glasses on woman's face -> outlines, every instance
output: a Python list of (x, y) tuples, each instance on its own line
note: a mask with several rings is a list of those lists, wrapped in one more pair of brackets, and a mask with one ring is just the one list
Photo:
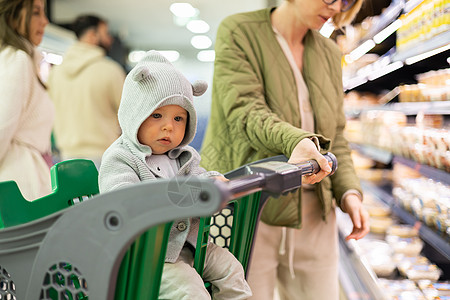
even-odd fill
[[(357, 0), (341, 0), (341, 12), (343, 12), (347, 11), (353, 6), (356, 1)], [(330, 5), (334, 4), (334, 3), (339, 0), (322, 0), (325, 4)]]

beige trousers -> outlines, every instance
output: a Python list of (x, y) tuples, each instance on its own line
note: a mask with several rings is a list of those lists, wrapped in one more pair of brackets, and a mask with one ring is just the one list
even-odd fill
[(175, 263), (164, 263), (160, 292), (158, 299), (187, 300), (202, 300), (211, 299), (210, 295), (204, 286), (204, 280), (211, 282), (213, 299), (241, 300), (247, 299), (252, 295), (249, 286), (244, 277), (244, 271), (242, 265), (228, 250), (211, 243), (207, 247), (204, 269), (203, 280), (193, 267), (194, 258), (192, 252), (186, 247), (183, 248), (178, 259)]
[(262, 222), (259, 223), (248, 276), (248, 281), (253, 292), (252, 299), (263, 300), (272, 300), (275, 286), (277, 286), (281, 300), (301, 299), (306, 300), (339, 300), (338, 267), (338, 239), (335, 210), (326, 217), (326, 222), (322, 220), (320, 203), (313, 191), (302, 191), (302, 229), (292, 229), (268, 225)]

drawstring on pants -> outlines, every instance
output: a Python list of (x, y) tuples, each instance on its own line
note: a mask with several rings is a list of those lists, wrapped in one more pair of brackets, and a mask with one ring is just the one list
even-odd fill
[(295, 240), (294, 242), (295, 236), (295, 229), (284, 227), (282, 227), (281, 236), (281, 240), (280, 244), (279, 253), (281, 255), (285, 255), (286, 253), (286, 248), (287, 234), (289, 234), (289, 250), (288, 254), (289, 268), (290, 274), (292, 279), (295, 279), (295, 275), (293, 263), (294, 263), (294, 254)]

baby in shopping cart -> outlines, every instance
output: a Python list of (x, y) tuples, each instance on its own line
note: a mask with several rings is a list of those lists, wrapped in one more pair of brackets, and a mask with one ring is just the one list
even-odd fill
[[(122, 134), (104, 153), (99, 173), (100, 192), (105, 192), (142, 181), (178, 176), (195, 175), (214, 177), (223, 175), (217, 172), (208, 172), (199, 166), (200, 156), (189, 144), (194, 138), (197, 122), (196, 111), (193, 104), (193, 96), (200, 96), (207, 90), (207, 84), (203, 81), (196, 81), (193, 85), (166, 59), (156, 51), (149, 51), (146, 55), (128, 74), (124, 86), (118, 116)], [(194, 254), (199, 226), (199, 218), (188, 218), (175, 221), (170, 232), (159, 297), (163, 299), (211, 299), (202, 279), (193, 267)], [(214, 299), (248, 299), (251, 295), (251, 291), (245, 279), (243, 267), (229, 251), (210, 242), (207, 247), (204, 270), (204, 279), (211, 282)]]

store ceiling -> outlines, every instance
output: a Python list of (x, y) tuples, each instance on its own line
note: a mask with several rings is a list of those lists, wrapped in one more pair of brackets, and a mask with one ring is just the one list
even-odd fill
[[(48, 0), (49, 16), (53, 24), (68, 24), (78, 15), (84, 13), (95, 13), (107, 19), (111, 30), (129, 50), (147, 50), (151, 49), (164, 50), (177, 50), (185, 55), (194, 57), (199, 50), (192, 47), (189, 41), (194, 34), (183, 27), (176, 25), (172, 14), (169, 9), (170, 5), (175, 2), (183, 2), (175, 0)], [(198, 9), (198, 14), (197, 18), (206, 21), (211, 27), (207, 34), (214, 43), (217, 28), (221, 20), (227, 16), (234, 13), (258, 9), (277, 4), (285, 0), (187, 0), (191, 5)], [(381, 13), (382, 8), (389, 6), (390, 0), (365, 0), (365, 5), (356, 20), (360, 22), (364, 17)]]
[(238, 12), (247, 11), (266, 7), (269, 0), (191, 0), (187, 1), (165, 0), (49, 0), (49, 14), (52, 22), (58, 24), (70, 23), (78, 15), (84, 13), (94, 13), (104, 17), (108, 20), (111, 32), (120, 37), (121, 41), (131, 50), (147, 50), (151, 49), (164, 50), (176, 50), (185, 54), (199, 52), (190, 45), (190, 39), (195, 35), (183, 27), (176, 25), (172, 14), (169, 9), (170, 5), (175, 2), (188, 2), (194, 7), (198, 9), (198, 18), (207, 22), (210, 26), (210, 30), (206, 34), (214, 41), (217, 28), (221, 20), (228, 15)]

